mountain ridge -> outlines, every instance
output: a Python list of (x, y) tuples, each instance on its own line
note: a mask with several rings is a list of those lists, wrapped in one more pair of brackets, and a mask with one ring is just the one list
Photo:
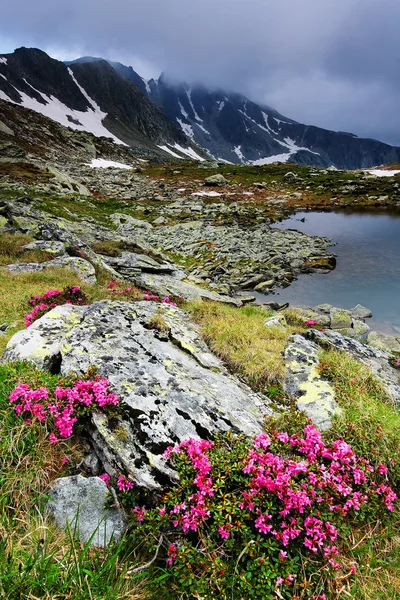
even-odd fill
[(343, 169), (367, 168), (382, 164), (396, 163), (400, 161), (400, 148), (373, 139), (361, 138), (349, 132), (337, 132), (310, 125), (305, 125), (283, 115), (273, 108), (255, 103), (240, 93), (208, 89), (203, 84), (170, 83), (164, 73), (157, 79), (145, 80), (130, 66), (89, 56), (63, 63), (50, 57), (39, 49), (20, 48), (10, 54), (0, 56), (0, 99), (19, 104), (42, 113), (66, 126), (88, 131), (98, 136), (111, 137), (116, 143), (129, 145), (141, 156), (165, 160), (195, 159), (201, 161), (212, 157), (223, 162), (256, 165), (284, 162)]

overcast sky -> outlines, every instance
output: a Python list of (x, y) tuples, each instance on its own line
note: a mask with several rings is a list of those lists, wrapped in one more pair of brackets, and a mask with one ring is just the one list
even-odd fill
[(213, 86), (231, 89), (246, 94), (275, 108), (283, 114), (301, 122), (338, 130), (348, 131), (400, 145), (400, 0), (88, 0), (13, 0), (2, 5), (0, 23), (0, 53), (9, 52), (20, 46), (37, 46), (60, 60), (90, 54), (130, 64), (145, 77), (157, 76), (163, 70), (179, 80), (197, 80)]

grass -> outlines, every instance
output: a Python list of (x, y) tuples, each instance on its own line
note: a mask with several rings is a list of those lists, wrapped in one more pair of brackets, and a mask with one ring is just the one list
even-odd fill
[(37, 371), (26, 363), (9, 364), (0, 366), (0, 597), (12, 600), (53, 600), (57, 599), (86, 600), (144, 600), (148, 597), (140, 578), (129, 577), (128, 572), (132, 562), (137, 560), (134, 554), (128, 555), (123, 542), (104, 550), (92, 548), (74, 541), (70, 533), (61, 533), (43, 514), (43, 498), (55, 478), (68, 474), (61, 460), (65, 456), (73, 463), (79, 462), (82, 449), (75, 443), (50, 445), (44, 426), (28, 425), (11, 410), (8, 396), (17, 383), (22, 381), (38, 387), (44, 385), (51, 389), (57, 385), (57, 377)]
[(24, 246), (33, 241), (32, 237), (28, 235), (17, 233), (13, 234), (5, 232), (0, 235), (0, 266), (16, 263), (41, 262), (45, 262), (49, 260), (44, 252), (39, 250), (32, 250), (30, 251), (24, 250)]
[[(346, 354), (334, 351), (324, 351), (321, 355), (321, 373), (333, 381), (337, 400), (342, 410), (342, 415), (335, 420), (329, 435), (333, 437), (338, 436), (353, 445), (359, 455), (366, 457), (374, 465), (384, 462), (389, 468), (389, 476), (396, 493), (400, 495), (400, 411), (391, 402), (381, 385), (372, 375), (367, 367), (359, 363)], [(352, 596), (358, 600), (373, 600), (377, 599), (396, 600), (400, 599), (400, 516), (398, 511), (384, 523), (378, 521), (374, 528), (361, 526), (352, 529), (349, 541), (348, 556), (360, 566), (354, 586), (351, 590)]]
[[(34, 295), (41, 295), (49, 289), (62, 289), (69, 286), (76, 285), (81, 286), (91, 302), (107, 299), (126, 301), (141, 299), (141, 292), (132, 286), (130, 293), (120, 293), (116, 295), (108, 287), (109, 277), (101, 272), (96, 285), (90, 285), (83, 283), (71, 269), (56, 267), (37, 272), (12, 274), (0, 268), (0, 326), (5, 322), (8, 326), (7, 335), (0, 336), (0, 357), (3, 352), (8, 341), (13, 334), (25, 327), (24, 317), (30, 310), (28, 302), (29, 298)], [(125, 290), (123, 285), (121, 291)]]
[(187, 303), (186, 307), (194, 320), (200, 325), (201, 331), (213, 352), (224, 361), (228, 368), (256, 391), (268, 392), (268, 388), (282, 381), (284, 374), (283, 352), (289, 336), (293, 333), (299, 331), (297, 327), (290, 325), (286, 327), (264, 327), (265, 319), (273, 313), (261, 307), (249, 306), (237, 308), (218, 303), (196, 302)]

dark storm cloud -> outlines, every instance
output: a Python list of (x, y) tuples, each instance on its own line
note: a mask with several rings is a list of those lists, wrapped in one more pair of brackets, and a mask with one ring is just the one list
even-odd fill
[(173, 78), (203, 81), (209, 85), (225, 87), (247, 94), (274, 107), (284, 114), (300, 121), (329, 128), (352, 131), (360, 135), (376, 137), (400, 145), (400, 36), (398, 32), (400, 20), (400, 0), (246, 0), (89, 0), (15, 0), (2, 7), (0, 25), (0, 51), (21, 45), (39, 47), (58, 57), (88, 54), (119, 60), (149, 74), (164, 70)]

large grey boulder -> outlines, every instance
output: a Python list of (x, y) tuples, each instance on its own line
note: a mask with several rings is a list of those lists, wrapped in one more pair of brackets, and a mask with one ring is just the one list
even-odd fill
[(319, 361), (318, 355), (319, 349), (316, 344), (299, 335), (294, 335), (289, 338), (285, 353), (286, 376), (284, 382), (284, 388), (287, 394), (295, 398), (298, 410), (304, 411), (319, 429), (326, 430), (331, 426), (331, 420), (333, 416), (340, 413), (340, 409), (336, 402), (333, 386), (327, 381), (322, 379), (318, 371)]
[(337, 332), (331, 331), (322, 332), (315, 330), (310, 330), (305, 334), (307, 338), (313, 341), (323, 348), (335, 349), (347, 353), (360, 362), (369, 367), (372, 372), (380, 382), (393, 402), (400, 405), (400, 390), (399, 371), (390, 364), (393, 355), (343, 335)]
[[(5, 353), (5, 359), (26, 358), (46, 368), (56, 353), (61, 374), (66, 375), (73, 373), (81, 375), (91, 366), (97, 366), (99, 373), (109, 379), (112, 390), (120, 397), (121, 415), (118, 422), (109, 423), (102, 413), (95, 413), (88, 431), (95, 451), (107, 472), (113, 476), (125, 471), (141, 486), (151, 489), (159, 489), (176, 475), (165, 463), (161, 455), (167, 447), (190, 437), (210, 437), (218, 432), (231, 430), (251, 435), (261, 432), (265, 415), (272, 413), (268, 398), (257, 394), (228, 373), (222, 364), (209, 350), (185, 312), (169, 305), (143, 301), (134, 303), (102, 301), (87, 307), (68, 307), (68, 314), (58, 328), (54, 328), (55, 315), (52, 311), (12, 338)], [(70, 318), (75, 318), (75, 324), (70, 326)]]
[(7, 344), (3, 359), (8, 361), (27, 360), (33, 363), (39, 368), (55, 373), (59, 372), (61, 361), (61, 346), (67, 333), (77, 325), (83, 317), (84, 311), (84, 307), (80, 307), (71, 305), (63, 305), (53, 309), (43, 317), (35, 321), (29, 328), (22, 330), (15, 334)]
[(50, 240), (36, 240), (24, 246), (24, 250), (30, 251), (31, 250), (40, 250), (55, 257), (59, 257), (66, 254), (66, 248), (64, 243)]
[(90, 542), (94, 546), (105, 547), (113, 540), (118, 542), (121, 538), (126, 527), (126, 523), (123, 511), (117, 506), (105, 508), (110, 501), (110, 494), (104, 481), (97, 477), (85, 478), (80, 475), (70, 477), (60, 478), (55, 481), (48, 495), (49, 499), (47, 510), (61, 530), (69, 529), (81, 543)]

